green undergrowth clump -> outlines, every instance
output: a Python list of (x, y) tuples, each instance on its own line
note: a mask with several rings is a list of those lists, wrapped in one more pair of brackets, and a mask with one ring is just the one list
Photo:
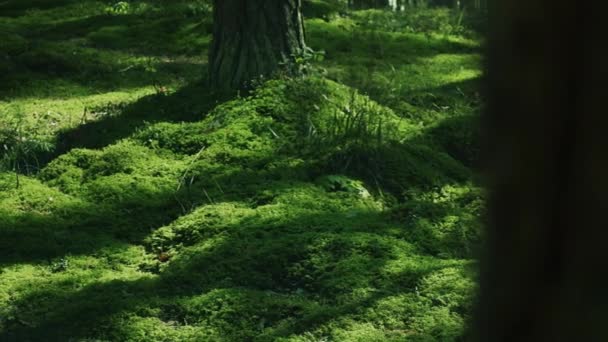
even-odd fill
[(471, 167), (475, 167), (479, 166), (480, 142), (480, 136), (479, 119), (477, 115), (471, 114), (455, 116), (439, 122), (429, 128), (428, 134), (432, 139), (436, 143), (451, 156), (465, 165)]
[(408, 8), (403, 11), (388, 11), (376, 9), (355, 12), (351, 15), (355, 20), (359, 21), (364, 28), (380, 30), (386, 32), (400, 32), (444, 35), (446, 36), (450, 35), (468, 37), (475, 37), (477, 33), (469, 28), (464, 21), (465, 17), (463, 12), (444, 7), (437, 7), (433, 8), (422, 8), (414, 9)]
[(302, 4), (302, 8), (303, 14), (306, 18), (322, 18), (328, 20), (334, 17), (347, 11), (347, 5), (345, 1), (337, 0), (304, 0)]
[(322, 64), (328, 77), (357, 89), (379, 103), (392, 109), (396, 114), (422, 126), (431, 126), (449, 117), (475, 114), (480, 105), (479, 87), (481, 39), (476, 33), (464, 34), (469, 31), (464, 22), (459, 21), (460, 14), (451, 12), (447, 9), (408, 9), (402, 13), (378, 10), (357, 11), (348, 16), (338, 18), (329, 22), (319, 19), (312, 19), (307, 22), (308, 41), (313, 48), (322, 48), (325, 52), (325, 58)]
[(73, 149), (48, 163), (35, 177), (24, 177), (17, 189), (12, 173), (1, 174), (0, 231), (4, 253), (0, 261), (4, 270), (0, 277), (0, 336), (11, 338), (61, 340), (70, 338), (145, 341), (181, 340), (270, 341), (295, 341), (452, 340), (462, 335), (470, 314), (474, 276), (471, 260), (479, 240), (477, 221), (482, 196), (468, 182), (470, 171), (438, 146), (425, 146), (425, 130), (353, 89), (322, 78), (268, 80), (250, 95), (223, 103), (195, 122), (149, 124), (123, 139), (102, 149)]

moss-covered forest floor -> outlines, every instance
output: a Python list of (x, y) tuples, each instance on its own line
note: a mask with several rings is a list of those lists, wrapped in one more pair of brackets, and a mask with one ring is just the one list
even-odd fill
[[(322, 0), (307, 6), (307, 44), (326, 53), (306, 78), (281, 78), (261, 84), (251, 95), (219, 96), (205, 86), (206, 51), (210, 41), (211, 18), (205, 1), (132, 1), (124, 5), (92, 0), (0, 0), (0, 144), (4, 171), (0, 172), (0, 341), (454, 341), (462, 337), (471, 314), (475, 287), (476, 251), (480, 239), (479, 218), (483, 208), (483, 194), (474, 181), (477, 150), (476, 120), (480, 105), (477, 83), (480, 76), (480, 38), (465, 26), (459, 14), (437, 9), (419, 9), (400, 14), (374, 10), (338, 15)], [(18, 164), (20, 175), (9, 169)]]

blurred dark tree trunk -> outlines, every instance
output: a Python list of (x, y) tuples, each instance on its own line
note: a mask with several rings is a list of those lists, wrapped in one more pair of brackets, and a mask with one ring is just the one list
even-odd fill
[(214, 0), (214, 26), (213, 39), (209, 57), (209, 77), (211, 85), (219, 89), (239, 89), (247, 87), (248, 82), (260, 76), (270, 76), (277, 70), (281, 62), (291, 59), (292, 54), (300, 54), (305, 47), (303, 19), (301, 13), (301, 0), (266, 0), (262, 1), (242, 0)]
[(431, 6), (436, 6), (451, 7), (455, 8), (459, 7), (459, 1), (457, 0), (431, 0), (427, 3)]
[(486, 8), (487, 4), (486, 0), (461, 0), (460, 3), (460, 7), (467, 9), (474, 10), (481, 10)]
[(381, 8), (385, 8), (389, 7), (389, 1), (387, 0), (352, 0), (350, 3), (353, 9), (359, 9)]
[(608, 295), (605, 282), (608, 259), (606, 255), (608, 240), (608, 150), (606, 144), (608, 121), (606, 106), (608, 70), (608, 53), (604, 12), (599, 10), (599, 2), (576, 2), (561, 0), (495, 0), (490, 2), (490, 32), (486, 74), (488, 106), (483, 119), (485, 128), (485, 169), (490, 195), (488, 206), (487, 254), (483, 256), (476, 330), (476, 341), (608, 341)]

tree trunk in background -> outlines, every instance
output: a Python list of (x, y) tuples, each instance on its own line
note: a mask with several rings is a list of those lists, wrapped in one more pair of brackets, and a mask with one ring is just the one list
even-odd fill
[(554, 0), (496, 0), (489, 2), (491, 15), (487, 77), (488, 106), (483, 119), (485, 127), (485, 167), (490, 195), (488, 207), (487, 255), (483, 258), (476, 335), (476, 341), (608, 341), (608, 294), (606, 288), (608, 229), (608, 150), (606, 144), (608, 125), (607, 105), (608, 51), (606, 38), (605, 12), (595, 8), (599, 2)]
[(300, 54), (305, 47), (303, 20), (301, 13), (301, 0), (266, 0), (262, 1), (242, 0), (214, 0), (214, 26), (213, 39), (209, 59), (209, 78), (212, 86), (222, 90), (246, 88), (250, 81), (261, 76), (271, 76), (279, 67), (280, 63), (291, 59), (292, 54)]
[(390, 0), (353, 0), (352, 3), (352, 8), (357, 9), (383, 8), (388, 8), (390, 4)]
[(461, 3), (460, 7), (463, 8), (470, 10), (478, 10), (476, 11), (482, 10), (486, 8), (486, 4), (485, 0), (462, 0)]
[(436, 7), (439, 6), (448, 7), (457, 8), (457, 0), (431, 0), (426, 3), (430, 6)]

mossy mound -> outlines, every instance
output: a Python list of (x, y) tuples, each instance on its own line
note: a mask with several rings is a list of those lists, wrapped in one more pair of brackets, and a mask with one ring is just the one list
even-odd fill
[[(479, 193), (469, 185), (470, 171), (440, 149), (422, 145), (420, 128), (350, 88), (323, 78), (270, 80), (249, 96), (223, 103), (196, 122), (150, 124), (130, 136), (100, 150), (74, 149), (50, 162), (35, 178), (22, 177), (17, 190), (12, 174), (2, 174), (0, 185), (5, 190), (0, 198), (0, 233), (4, 255), (0, 260), (11, 277), (25, 272), (38, 281), (38, 288), (7, 277), (0, 278), (0, 329), (6, 338), (62, 340), (69, 338), (142, 341), (183, 340), (256, 341), (363, 340), (451, 340), (461, 335), (471, 310), (473, 272), (467, 268), (478, 240)], [(14, 261), (28, 258), (30, 266), (18, 266)]]

